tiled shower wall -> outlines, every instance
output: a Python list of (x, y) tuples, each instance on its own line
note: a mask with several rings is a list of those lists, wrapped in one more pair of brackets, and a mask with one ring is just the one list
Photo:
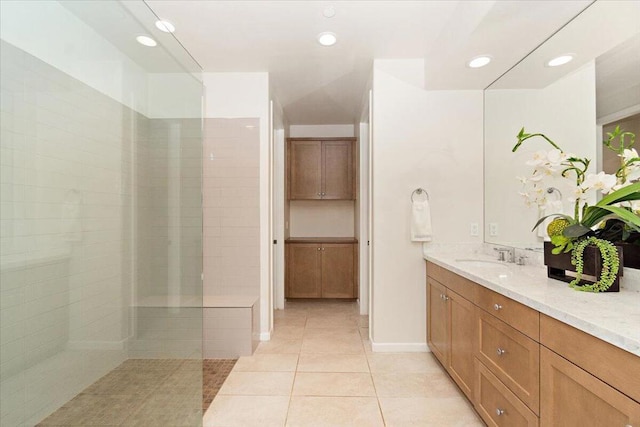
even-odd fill
[(1, 116), (1, 278), (0, 381), (2, 425), (31, 425), (123, 361), (127, 357), (125, 342), (129, 334), (129, 303), (132, 291), (133, 264), (132, 211), (133, 146), (137, 130), (144, 128), (142, 116), (21, 50), (3, 41), (0, 50), (2, 103)]
[(203, 174), (204, 246), (204, 295), (250, 295), (258, 298), (260, 294), (259, 205), (259, 158), (260, 154), (259, 119), (252, 118), (242, 119), (220, 119), (211, 118), (205, 119), (203, 153), (204, 168)]

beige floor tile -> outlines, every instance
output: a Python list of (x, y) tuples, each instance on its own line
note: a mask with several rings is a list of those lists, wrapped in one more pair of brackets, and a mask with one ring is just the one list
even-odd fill
[(283, 339), (302, 339), (303, 335), (305, 329), (304, 326), (276, 324), (273, 331), (272, 338)]
[(369, 362), (371, 372), (406, 372), (419, 373), (442, 372), (442, 368), (440, 365), (430, 353), (373, 353), (367, 355)]
[(292, 396), (286, 426), (299, 427), (343, 426), (372, 427), (384, 425), (376, 398), (372, 397), (316, 397)]
[(259, 372), (263, 371), (270, 372), (295, 372), (298, 361), (298, 355), (294, 354), (255, 354), (252, 356), (240, 357), (236, 363), (233, 370), (240, 372)]
[(300, 372), (369, 372), (369, 367), (365, 354), (306, 354), (302, 353), (299, 358), (297, 371)]
[(290, 395), (292, 388), (294, 376), (294, 372), (238, 372), (232, 371), (225, 381), (219, 392), (222, 395), (239, 395), (286, 396)]
[(333, 338), (303, 338), (301, 353), (340, 354), (364, 354), (364, 348), (361, 340)]
[(379, 398), (386, 426), (391, 427), (420, 426), (474, 427), (481, 427), (485, 425), (475, 413), (468, 402), (463, 398)]
[(289, 402), (289, 396), (226, 396), (218, 395), (214, 400), (212, 404), (205, 414), (202, 427), (283, 427), (285, 423)]
[(353, 316), (333, 315), (326, 314), (328, 315), (310, 315), (307, 319), (306, 324), (306, 328), (332, 328), (357, 329), (359, 325), (357, 317)]
[(305, 316), (297, 316), (274, 318), (274, 324), (276, 329), (281, 326), (300, 327), (305, 327), (307, 320), (306, 314)]
[(301, 351), (302, 339), (287, 339), (273, 338), (269, 341), (264, 341), (259, 344), (254, 354), (297, 354)]
[(446, 373), (412, 373), (392, 372), (372, 373), (377, 395), (380, 397), (427, 397), (434, 398), (439, 397), (444, 398), (461, 396), (461, 394)]
[(295, 378), (293, 390), (293, 395), (302, 396), (351, 396), (372, 397), (376, 395), (370, 373), (311, 373), (297, 372)]
[(351, 328), (305, 328), (304, 333), (304, 338), (319, 338), (339, 340), (344, 341), (351, 340), (355, 342), (362, 340), (359, 333), (358, 328), (355, 327)]

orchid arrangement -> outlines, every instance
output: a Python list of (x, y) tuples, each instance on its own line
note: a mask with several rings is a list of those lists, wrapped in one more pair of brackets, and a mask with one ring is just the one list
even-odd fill
[[(537, 137), (542, 138), (550, 144), (552, 149), (548, 151), (537, 151), (526, 164), (534, 169), (529, 177), (517, 177), (523, 185), (522, 195), (527, 205), (544, 209), (549, 206), (548, 194), (544, 182), (546, 178), (561, 176), (574, 182), (571, 198), (573, 205), (573, 216), (557, 213), (545, 216), (539, 219), (534, 228), (538, 227), (547, 217), (564, 218), (566, 225), (561, 234), (550, 236), (555, 247), (555, 253), (566, 252), (571, 250), (575, 241), (595, 233), (596, 227), (605, 221), (614, 219), (622, 222), (628, 231), (640, 231), (640, 182), (636, 182), (640, 177), (640, 157), (634, 147), (635, 135), (617, 128), (609, 134), (603, 145), (617, 153), (620, 159), (620, 167), (614, 175), (603, 172), (587, 173), (591, 161), (563, 151), (560, 146), (543, 134), (539, 133), (528, 134), (523, 127), (517, 136), (517, 143), (511, 151), (515, 152), (527, 140)], [(601, 200), (592, 205), (587, 204), (588, 194), (599, 190), (604, 196)]]

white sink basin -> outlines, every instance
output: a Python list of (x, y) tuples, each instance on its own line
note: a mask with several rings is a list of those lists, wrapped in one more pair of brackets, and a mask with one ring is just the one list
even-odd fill
[(511, 271), (508, 264), (499, 261), (479, 259), (456, 259), (455, 261), (461, 265), (476, 269), (480, 269), (489, 273), (494, 273), (501, 277), (506, 277), (510, 275)]

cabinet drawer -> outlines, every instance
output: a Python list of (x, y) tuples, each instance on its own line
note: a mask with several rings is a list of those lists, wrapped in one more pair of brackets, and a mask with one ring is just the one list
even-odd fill
[(452, 290), (464, 298), (476, 304), (476, 290), (481, 286), (440, 266), (431, 262), (427, 262), (427, 276), (443, 284), (448, 288)]
[(539, 413), (539, 359), (540, 345), (528, 337), (508, 325), (482, 310), (478, 309), (477, 321), (478, 338), (477, 342), (476, 357), (495, 375), (521, 400), (535, 413)]
[(521, 332), (539, 342), (539, 331), (540, 327), (539, 312), (530, 308), (511, 299), (486, 288), (479, 286), (477, 290), (477, 305), (484, 310), (490, 313)]
[(513, 427), (531, 427), (538, 426), (539, 420), (537, 416), (522, 402), (494, 375), (476, 358), (476, 368), (477, 374), (475, 404), (478, 412), (488, 426)]

